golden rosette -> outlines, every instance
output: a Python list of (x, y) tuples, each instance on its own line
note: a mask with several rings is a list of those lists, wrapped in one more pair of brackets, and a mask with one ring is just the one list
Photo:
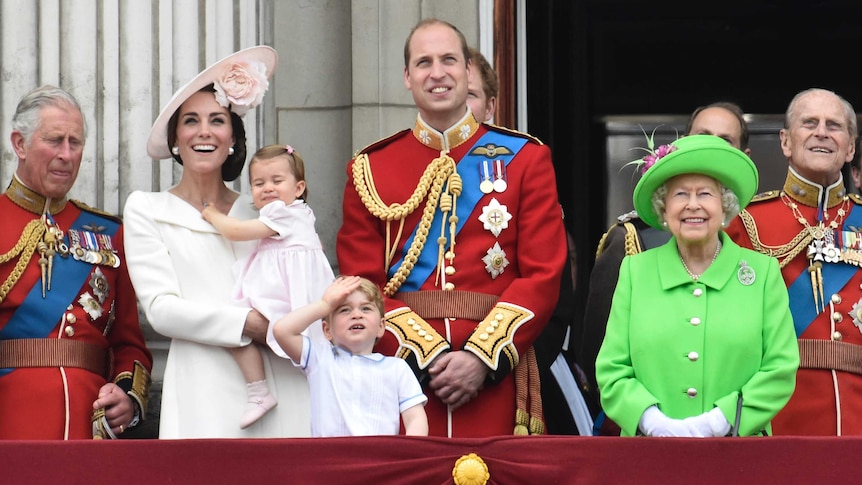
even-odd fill
[(471, 453), (459, 458), (456, 462), (452, 472), (455, 485), (485, 485), (490, 477), (487, 465), (478, 455)]

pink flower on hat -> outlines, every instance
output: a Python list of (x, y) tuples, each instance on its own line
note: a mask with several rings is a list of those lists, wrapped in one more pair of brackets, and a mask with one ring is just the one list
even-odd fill
[(665, 144), (658, 147), (654, 152), (643, 157), (643, 162), (641, 165), (641, 174), (645, 173), (648, 169), (652, 167), (656, 162), (676, 149), (674, 145)]
[(262, 100), (264, 94), (268, 87), (268, 82), (266, 74), (266, 67), (263, 63), (253, 62), (246, 65), (242, 64), (232, 64), (214, 84), (216, 101), (223, 107), (228, 107), (240, 116), (244, 116), (248, 110), (257, 106)]
[(625, 164), (625, 166), (632, 165), (637, 165), (639, 168), (642, 175), (658, 161), (672, 152), (676, 150), (677, 146), (670, 144), (661, 145), (655, 148), (654, 140), (655, 132), (658, 128), (654, 129), (651, 135), (647, 135), (641, 126), (641, 128), (647, 140), (647, 148), (640, 147), (632, 148), (648, 152), (645, 156), (640, 159)]

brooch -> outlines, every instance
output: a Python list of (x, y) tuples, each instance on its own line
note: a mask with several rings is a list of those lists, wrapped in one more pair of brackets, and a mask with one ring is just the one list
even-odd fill
[(755, 282), (756, 276), (754, 269), (749, 266), (745, 260), (740, 260), (740, 267), (737, 273), (737, 276), (740, 283), (746, 286), (750, 286)]

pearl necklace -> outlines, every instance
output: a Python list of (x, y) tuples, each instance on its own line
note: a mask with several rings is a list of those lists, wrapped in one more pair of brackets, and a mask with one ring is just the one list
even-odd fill
[[(702, 275), (703, 274), (694, 274), (688, 267), (684, 259), (680, 253), (680, 259), (682, 263), (684, 268), (693, 281), (697, 282)], [(710, 263), (710, 265), (715, 262), (719, 253), (721, 249), (722, 245), (721, 241), (719, 240), (717, 245), (716, 250)]]

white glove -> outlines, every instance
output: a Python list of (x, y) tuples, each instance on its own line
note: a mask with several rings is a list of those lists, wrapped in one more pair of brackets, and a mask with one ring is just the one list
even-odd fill
[(691, 430), (692, 436), (699, 437), (725, 437), (730, 430), (731, 426), (719, 408), (716, 407), (711, 410), (700, 415), (687, 418), (682, 420)]
[(645, 410), (639, 422), (639, 428), (646, 436), (667, 437), (693, 437), (691, 428), (681, 420), (669, 418), (658, 409), (655, 404)]

